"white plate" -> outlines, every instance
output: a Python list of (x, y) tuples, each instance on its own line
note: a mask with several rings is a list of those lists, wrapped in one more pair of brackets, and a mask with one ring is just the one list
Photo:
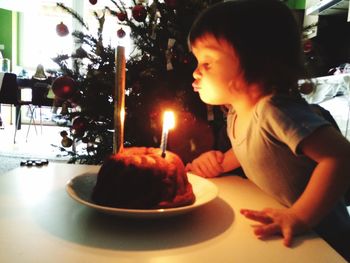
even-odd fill
[(188, 173), (188, 178), (192, 186), (196, 198), (195, 202), (191, 205), (173, 208), (157, 209), (130, 209), (118, 208), (103, 206), (94, 203), (91, 199), (92, 190), (96, 183), (97, 174), (86, 173), (86, 174), (79, 175), (70, 180), (67, 184), (66, 189), (70, 197), (71, 197), (78, 202), (87, 206), (103, 212), (115, 215), (131, 217), (162, 217), (176, 215), (186, 213), (206, 204), (216, 198), (218, 194), (218, 190), (215, 184), (206, 179), (190, 173)]

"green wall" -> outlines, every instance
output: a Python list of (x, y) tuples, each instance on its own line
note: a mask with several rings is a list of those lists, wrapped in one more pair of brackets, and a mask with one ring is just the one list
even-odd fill
[(288, 0), (287, 3), (290, 8), (295, 9), (305, 9), (305, 2), (307, 1), (303, 0)]
[(8, 58), (12, 59), (12, 40), (13, 42), (12, 35), (12, 11), (7, 10), (3, 9), (0, 9), (0, 46), (1, 44), (5, 46), (5, 48), (3, 51), (3, 57)]

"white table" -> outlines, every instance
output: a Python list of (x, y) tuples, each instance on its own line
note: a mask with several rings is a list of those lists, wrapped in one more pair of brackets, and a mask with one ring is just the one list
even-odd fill
[(133, 220), (100, 213), (71, 199), (66, 192), (65, 187), (68, 180), (82, 173), (98, 171), (98, 166), (59, 164), (51, 163), (47, 166), (39, 168), (20, 167), (0, 176), (0, 262), (129, 262), (180, 263), (233, 262), (346, 262), (327, 243), (315, 235), (311, 234), (297, 238), (293, 248), (285, 248), (279, 238), (264, 241), (258, 240), (251, 231), (253, 222), (244, 218), (238, 211), (242, 208), (260, 209), (269, 206), (279, 207), (280, 205), (262, 192), (249, 181), (235, 176), (229, 176), (211, 179), (219, 188), (219, 198), (187, 214), (159, 220), (151, 219)]

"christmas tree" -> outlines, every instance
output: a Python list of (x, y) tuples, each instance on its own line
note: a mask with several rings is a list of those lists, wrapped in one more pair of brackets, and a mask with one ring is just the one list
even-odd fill
[[(221, 1), (215, 0), (176, 0), (154, 1), (150, 4), (146, 1), (132, 1), (131, 6), (127, 6), (124, 2), (111, 0), (116, 9), (106, 7), (100, 12), (95, 11), (95, 16), (99, 23), (98, 36), (78, 31), (72, 33), (77, 43), (82, 44), (72, 55), (62, 54), (53, 59), (60, 67), (59, 77), (53, 83), (53, 93), (64, 103), (68, 103), (75, 109), (65, 114), (71, 122), (70, 133), (62, 132), (62, 146), (68, 148), (80, 143), (85, 145), (85, 151), (81, 152), (75, 150), (69, 151), (72, 155), (71, 162), (94, 164), (101, 163), (112, 151), (113, 125), (113, 93), (115, 73), (115, 67), (114, 63), (115, 55), (114, 48), (110, 45), (104, 46), (102, 34), (104, 25), (105, 15), (109, 14), (116, 17), (116, 23), (120, 24), (120, 29), (115, 33), (122, 39), (125, 35), (124, 27), (129, 27), (135, 48), (127, 60), (126, 85), (125, 146), (159, 146), (162, 127), (161, 122), (161, 115), (164, 109), (170, 108), (175, 111), (179, 122), (178, 127), (169, 138), (168, 148), (181, 156), (184, 162), (189, 161), (202, 152), (211, 148), (214, 142), (212, 129), (207, 120), (208, 113), (207, 108), (200, 100), (191, 87), (193, 70), (195, 66), (195, 61), (187, 47), (187, 35), (192, 22), (199, 13), (210, 5)], [(88, 26), (80, 16), (73, 10), (60, 3), (58, 5), (69, 13), (80, 22), (84, 29), (88, 32)], [(68, 31), (63, 24), (59, 24), (56, 31), (61, 35), (66, 35)], [(68, 64), (69, 59), (73, 59), (72, 67)], [(91, 5), (98, 1), (90, 0)]]

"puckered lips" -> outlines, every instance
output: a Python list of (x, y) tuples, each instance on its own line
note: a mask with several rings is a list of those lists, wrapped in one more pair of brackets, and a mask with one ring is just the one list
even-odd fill
[(193, 88), (195, 92), (198, 92), (200, 89), (199, 83), (196, 81), (195, 80), (192, 84)]

